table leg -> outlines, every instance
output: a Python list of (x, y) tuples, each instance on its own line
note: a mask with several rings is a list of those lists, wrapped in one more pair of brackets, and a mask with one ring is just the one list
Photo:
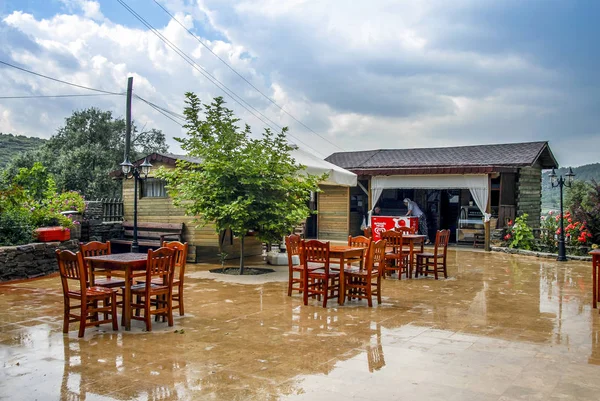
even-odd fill
[(123, 300), (124, 304), (124, 308), (123, 308), (125, 328), (126, 332), (131, 330), (131, 283), (132, 279), (131, 274), (131, 270), (128, 265), (125, 269), (125, 288)]
[(598, 281), (597, 274), (597, 264), (596, 256), (593, 256), (593, 263), (592, 261), (593, 267), (593, 275), (592, 280), (593, 278), (593, 308), (597, 308), (597, 300), (598, 302), (597, 293), (597, 279)]
[(339, 281), (340, 279), (339, 285), (338, 304), (340, 305), (344, 305), (345, 299), (345, 278), (344, 273), (345, 267), (344, 258), (344, 254), (342, 253), (340, 257), (340, 272)]
[(414, 240), (408, 242), (410, 242), (409, 262), (407, 278), (411, 278), (412, 272), (414, 265), (413, 261), (414, 259)]

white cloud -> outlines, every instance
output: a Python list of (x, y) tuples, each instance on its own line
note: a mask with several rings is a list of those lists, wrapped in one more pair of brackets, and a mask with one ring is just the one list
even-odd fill
[[(527, 38), (517, 41), (505, 35), (518, 29), (509, 27), (504, 31), (478, 15), (491, 7), (507, 7), (501, 11), (509, 12), (520, 3), (506, 5), (476, 0), (398, 2), (394, 0), (365, 2), (296, 0), (292, 1), (258, 0), (167, 0), (162, 3), (189, 29), (197, 28), (208, 36), (201, 39), (217, 54), (292, 115), (346, 150), (501, 142), (527, 140), (550, 140), (559, 161), (576, 164), (598, 160), (591, 151), (582, 159), (568, 152), (566, 130), (576, 137), (580, 131), (581, 143), (600, 136), (597, 118), (583, 116), (581, 110), (592, 108), (588, 95), (579, 93), (571, 86), (572, 77), (526, 46)], [(205, 101), (223, 93), (164, 44), (151, 32), (113, 23), (104, 16), (97, 1), (62, 0), (73, 12), (42, 20), (16, 10), (4, 18), (4, 24), (32, 39), (38, 48), (8, 44), (3, 52), (28, 68), (69, 81), (113, 91), (124, 91), (127, 76), (134, 76), (134, 90), (139, 95), (181, 114), (185, 91), (194, 91)], [(279, 125), (290, 125), (293, 142), (306, 143), (324, 156), (339, 149), (308, 131), (242, 81), (173, 20), (160, 28), (160, 32), (210, 73)], [(123, 115), (124, 98), (97, 98), (44, 102), (1, 102), (0, 130), (49, 136), (74, 109), (95, 105), (113, 110), (117, 116)], [(0, 89), (6, 94), (73, 92), (78, 90), (5, 69), (7, 79), (0, 81)], [(142, 103), (134, 103), (135, 120), (162, 128), (169, 137), (180, 135), (180, 128)], [(264, 124), (226, 96), (230, 106), (259, 133)], [(41, 123), (41, 114), (46, 112), (48, 120)], [(491, 10), (489, 16), (501, 15)]]

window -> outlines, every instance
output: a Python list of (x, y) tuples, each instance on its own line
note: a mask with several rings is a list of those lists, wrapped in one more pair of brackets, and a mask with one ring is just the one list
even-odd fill
[(163, 180), (155, 178), (148, 178), (145, 180), (141, 180), (141, 191), (140, 196), (141, 198), (148, 197), (167, 197), (166, 189), (165, 188), (166, 182)]

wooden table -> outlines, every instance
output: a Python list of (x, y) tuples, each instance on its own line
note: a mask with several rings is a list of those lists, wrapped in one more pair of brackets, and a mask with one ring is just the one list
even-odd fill
[(344, 305), (345, 297), (345, 279), (344, 274), (345, 264), (344, 259), (355, 258), (355, 257), (360, 258), (362, 268), (363, 253), (364, 249), (345, 245), (330, 245), (330, 260), (339, 260), (340, 266), (340, 287), (339, 291), (338, 302), (340, 305)]
[[(147, 259), (147, 254), (143, 253), (122, 253), (107, 255), (86, 257), (89, 267), (89, 273), (90, 285), (93, 286), (95, 278), (94, 273), (94, 268), (107, 268), (111, 270), (121, 270), (125, 272), (125, 289), (123, 298), (124, 306), (124, 319), (125, 330), (129, 331), (131, 327), (130, 311), (131, 305), (131, 284), (134, 277), (139, 277), (145, 274)], [(142, 270), (143, 274), (138, 273)]]
[(592, 302), (593, 308), (597, 308), (597, 304), (599, 300), (598, 297), (600, 295), (598, 289), (598, 271), (600, 268), (600, 249), (596, 249), (588, 253), (593, 256), (592, 257), (593, 272), (592, 276), (593, 284), (593, 300)]
[(414, 265), (415, 245), (420, 245), (420, 249), (419, 251), (421, 254), (424, 250), (424, 243), (427, 235), (413, 234), (403, 234), (403, 242), (408, 242), (409, 247), (409, 271), (408, 278), (411, 278)]

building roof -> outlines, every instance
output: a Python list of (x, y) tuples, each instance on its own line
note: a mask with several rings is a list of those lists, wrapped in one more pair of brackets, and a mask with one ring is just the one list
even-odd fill
[[(182, 155), (167, 153), (152, 153), (138, 160), (132, 162), (133, 165), (139, 166), (146, 159), (151, 163), (159, 162), (167, 164), (175, 165), (177, 160), (183, 160), (192, 163), (201, 163), (202, 159), (193, 157), (186, 155)], [(121, 177), (122, 173), (121, 169), (117, 169), (108, 174), (113, 177)]]
[(508, 168), (514, 168), (532, 166), (539, 161), (542, 168), (546, 169), (559, 167), (549, 147), (547, 142), (528, 142), (526, 143), (518, 143), (432, 148), (402, 149), (386, 149), (350, 152), (340, 152), (330, 155), (326, 160), (343, 168), (359, 173), (371, 172), (375, 170), (413, 170), (414, 174), (435, 170), (435, 173), (444, 173), (449, 169), (454, 173), (464, 170), (468, 172), (487, 172), (498, 171)]

